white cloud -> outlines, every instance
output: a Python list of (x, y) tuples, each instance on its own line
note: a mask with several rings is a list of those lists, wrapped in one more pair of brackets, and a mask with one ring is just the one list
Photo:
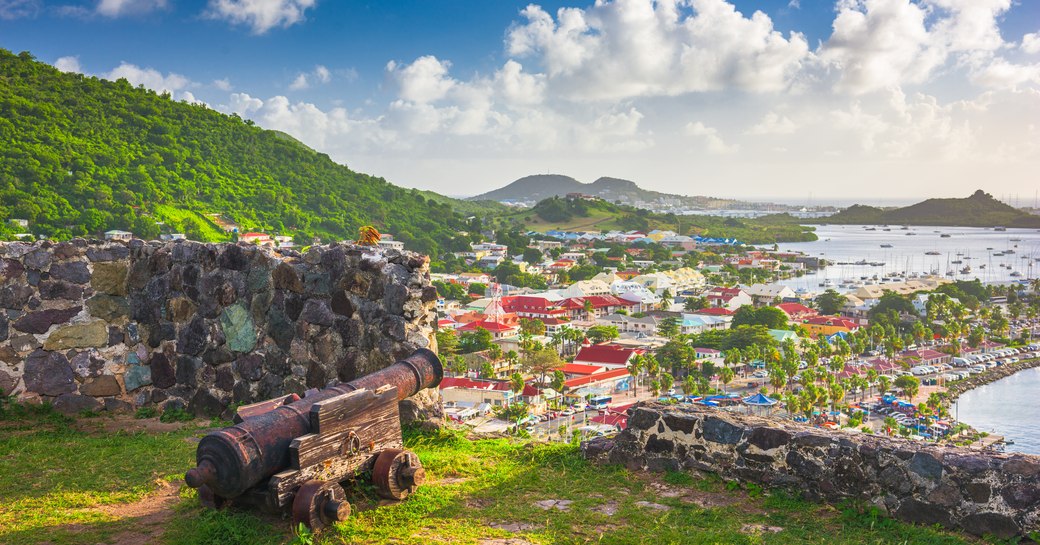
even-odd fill
[(795, 33), (786, 38), (774, 29), (770, 18), (760, 11), (746, 18), (725, 0), (691, 0), (687, 2), (652, 2), (648, 0), (601, 1), (586, 9), (561, 8), (554, 17), (538, 6), (532, 4), (521, 12), (527, 22), (512, 27), (507, 36), (508, 53), (516, 56), (533, 58), (544, 68), (549, 87), (556, 93), (574, 99), (612, 100), (648, 96), (667, 96), (732, 88), (756, 92), (776, 92), (788, 88), (800, 67), (810, 56), (808, 44), (802, 35)]
[(709, 153), (718, 155), (725, 154), (730, 154), (736, 152), (739, 147), (728, 145), (719, 135), (719, 131), (713, 127), (707, 126), (700, 121), (688, 123), (684, 128), (686, 134), (701, 138), (704, 142)]
[(309, 83), (307, 75), (303, 73), (297, 74), (297, 76), (289, 86), (289, 90), (304, 90), (309, 88)]
[(210, 0), (206, 14), (212, 18), (224, 20), (236, 25), (244, 25), (249, 27), (254, 34), (263, 34), (272, 29), (278, 27), (286, 28), (304, 20), (307, 9), (315, 6), (315, 0)]
[(745, 134), (754, 135), (785, 135), (790, 134), (796, 131), (798, 127), (789, 117), (776, 114), (775, 112), (768, 112), (761, 121), (747, 130)]
[(331, 72), (325, 66), (317, 65), (313, 71), (309, 73), (299, 73), (288, 88), (291, 90), (305, 90), (311, 87), (311, 82), (316, 81), (320, 83), (327, 83), (331, 81)]
[(442, 99), (458, 83), (448, 75), (451, 63), (447, 61), (441, 61), (433, 56), (422, 56), (410, 64), (402, 66), (391, 60), (386, 67), (387, 74), (398, 85), (398, 96), (404, 100), (417, 103), (427, 103)]
[(1031, 54), (1040, 53), (1040, 32), (1025, 34), (1020, 47), (1022, 51)]
[(976, 84), (987, 88), (1004, 89), (1014, 89), (1028, 83), (1040, 84), (1040, 64), (1024, 65), (1012, 63), (998, 56), (986, 65), (974, 71), (971, 76), (971, 81)]
[(55, 68), (63, 72), (70, 73), (83, 73), (79, 60), (77, 56), (65, 56), (57, 59), (54, 64)]
[(223, 79), (213, 80), (213, 86), (217, 89), (223, 91), (230, 91), (233, 87), (228, 77)]
[(157, 92), (168, 92), (172, 95), (189, 87), (192, 83), (187, 77), (174, 73), (164, 74), (152, 68), (142, 68), (130, 63), (124, 62), (111, 71), (101, 76), (110, 80), (125, 79), (135, 86), (141, 85)]
[(24, 18), (31, 18), (37, 16), (41, 10), (42, 4), (41, 0), (0, 0), (0, 20), (12, 20)]
[(315, 77), (322, 83), (328, 83), (331, 79), (331, 73), (326, 67), (318, 64), (315, 68), (314, 73)]
[(167, 0), (99, 0), (96, 10), (97, 13), (104, 16), (113, 18), (130, 15), (138, 15), (161, 9), (167, 8)]

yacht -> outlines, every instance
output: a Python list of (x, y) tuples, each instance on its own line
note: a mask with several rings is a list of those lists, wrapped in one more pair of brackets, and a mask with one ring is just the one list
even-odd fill
[(933, 255), (931, 256), (937, 255), (941, 255), (941, 253), (937, 251), (929, 251), (924, 253), (926, 254), (924, 255)]
[(1014, 277), (1021, 277), (1022, 275), (1023, 274), (1017, 271), (1012, 271), (1009, 276)]
[(972, 270), (970, 266), (970, 265), (963, 267), (960, 272), (962, 273), (960, 274), (970, 274)]
[(893, 248), (893, 245), (891, 244), (881, 244), (880, 247), (883, 248)]
[(1006, 227), (1000, 226), (996, 226), (993, 231), (997, 231), (1002, 232), (1006, 231)]
[(942, 238), (949, 238), (952, 236), (949, 234), (944, 233), (939, 236)]

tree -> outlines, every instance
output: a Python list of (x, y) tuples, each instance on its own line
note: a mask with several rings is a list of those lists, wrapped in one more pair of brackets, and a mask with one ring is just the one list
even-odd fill
[(694, 312), (708, 307), (709, 303), (706, 297), (687, 297), (684, 304), (684, 309), (689, 312)]
[(565, 386), (566, 378), (565, 374), (559, 370), (554, 370), (550, 385), (553, 390), (560, 394), (562, 394)]
[(457, 353), (459, 348), (459, 339), (454, 330), (448, 329), (438, 329), (435, 335), (437, 343), (438, 352), (443, 355), (450, 356)]
[(661, 390), (666, 392), (670, 390), (674, 383), (674, 379), (672, 375), (668, 373), (662, 373), (660, 381)]
[(889, 390), (890, 386), (890, 379), (887, 375), (883, 375), (878, 378), (878, 390), (881, 395), (883, 395)]
[(733, 327), (761, 325), (769, 329), (785, 329), (787, 326), (788, 317), (783, 311), (775, 307), (768, 306), (756, 309), (749, 305), (744, 305), (735, 312), (733, 318), (731, 325)]
[(664, 319), (658, 326), (658, 334), (664, 337), (671, 339), (677, 336), (680, 330), (679, 322), (678, 318), (672, 316)]
[(469, 353), (486, 350), (492, 345), (493, 337), (489, 331), (481, 327), (477, 327), (473, 332), (463, 332), (459, 340), (459, 348), (462, 353)]
[(523, 260), (530, 264), (534, 264), (539, 263), (543, 260), (543, 255), (541, 251), (535, 248), (526, 248), (523, 252)]
[(458, 355), (448, 357), (448, 368), (454, 375), (459, 376), (465, 374), (468, 370), (467, 364), (464, 358)]
[(496, 375), (495, 369), (491, 363), (486, 361), (481, 364), (480, 371), (481, 376), (486, 379), (495, 379)]
[(533, 336), (544, 336), (546, 329), (543, 321), (536, 319), (520, 318), (520, 331)]
[(586, 331), (587, 337), (594, 343), (600, 343), (612, 340), (619, 337), (618, 327), (614, 326), (608, 326), (598, 325), (590, 328)]
[(514, 395), (518, 395), (523, 391), (525, 384), (523, 376), (516, 372), (514, 372), (510, 378), (510, 388)]
[(681, 384), (681, 388), (684, 394), (688, 396), (693, 395), (698, 391), (698, 384), (692, 375), (687, 375), (683, 380)]
[(823, 314), (831, 315), (836, 314), (841, 310), (848, 301), (847, 297), (832, 289), (828, 289), (824, 292), (816, 297), (815, 302), (818, 310)]
[(920, 387), (920, 380), (916, 377), (908, 375), (904, 375), (896, 378), (894, 385), (899, 388), (902, 389), (908, 400), (911, 402), (918, 392)]
[(635, 355), (629, 362), (627, 366), (629, 373), (632, 377), (632, 380), (631, 378), (633, 395), (635, 395), (638, 384), (638, 378), (643, 368), (644, 358), (642, 355)]
[(735, 377), (735, 373), (733, 369), (727, 366), (722, 368), (719, 373), (720, 380), (725, 388), (733, 379)]
[(533, 374), (537, 374), (540, 378), (539, 384), (544, 384), (546, 375), (550, 373), (562, 364), (556, 350), (545, 348), (544, 349), (529, 352), (527, 356), (527, 366)]

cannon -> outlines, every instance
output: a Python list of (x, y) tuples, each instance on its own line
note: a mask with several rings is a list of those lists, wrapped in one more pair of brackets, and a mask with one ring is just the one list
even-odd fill
[(303, 397), (293, 394), (241, 407), (235, 412), (235, 425), (209, 433), (198, 443), (195, 467), (185, 474), (186, 485), (197, 489), (201, 504), (218, 510), (232, 503), (257, 507), (274, 512), (290, 511), (295, 524), (302, 523), (317, 531), (332, 523), (349, 517), (351, 508), (340, 483), (368, 474), (379, 495), (389, 500), (403, 500), (425, 480), (425, 472), (417, 456), (403, 447), (398, 402), (426, 388), (436, 387), (443, 377), (442, 365), (436, 353), (426, 349), (420, 350), (384, 369), (349, 382), (306, 392)]

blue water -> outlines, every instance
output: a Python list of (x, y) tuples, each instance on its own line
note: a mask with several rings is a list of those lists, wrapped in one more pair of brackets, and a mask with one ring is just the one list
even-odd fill
[(1040, 455), (1040, 367), (1022, 371), (1001, 380), (985, 385), (962, 394), (951, 409), (955, 417), (979, 430), (997, 434), (1014, 441), (1014, 445), (1008, 445), (1005, 450)]
[[(906, 230), (897, 225), (889, 226), (890, 232), (879, 226), (871, 226), (875, 231), (867, 231), (868, 226), (850, 225), (826, 225), (817, 227), (818, 241), (803, 243), (780, 243), (778, 249), (803, 252), (809, 255), (821, 257), (833, 263), (884, 262), (883, 266), (835, 264), (815, 273), (779, 282), (797, 289), (802, 288), (819, 291), (820, 283), (829, 280), (836, 283), (846, 279), (857, 280), (863, 277), (883, 276), (897, 273), (936, 274), (946, 277), (946, 272), (952, 270), (955, 274), (947, 278), (962, 280), (978, 279), (985, 283), (1007, 282), (1017, 279), (1036, 278), (1040, 272), (1040, 230), (1008, 228), (1006, 232), (980, 228), (950, 227), (911, 227)], [(960, 271), (967, 264), (973, 269), (966, 274)], [(1015, 253), (1001, 256), (994, 255), (1009, 250)], [(1020, 273), (1018, 277), (1011, 277), (1012, 271)], [(930, 251), (939, 255), (926, 255)], [(951, 237), (940, 237), (945, 233)]]

